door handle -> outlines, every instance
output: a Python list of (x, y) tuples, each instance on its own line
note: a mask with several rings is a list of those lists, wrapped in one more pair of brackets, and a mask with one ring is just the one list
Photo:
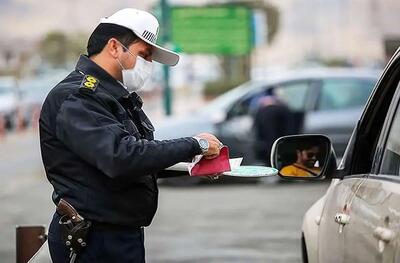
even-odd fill
[(373, 236), (378, 239), (378, 249), (379, 253), (383, 253), (384, 249), (385, 249), (385, 245), (391, 241), (395, 238), (395, 232), (390, 229), (383, 227), (378, 227), (374, 229)]
[(377, 227), (374, 231), (374, 237), (385, 242), (389, 242), (394, 239), (395, 235), (394, 231), (393, 231), (390, 229), (383, 227)]
[(339, 224), (339, 233), (340, 235), (343, 231), (343, 227), (347, 224), (348, 224), (350, 220), (350, 216), (348, 214), (344, 213), (336, 213), (335, 218), (335, 222)]

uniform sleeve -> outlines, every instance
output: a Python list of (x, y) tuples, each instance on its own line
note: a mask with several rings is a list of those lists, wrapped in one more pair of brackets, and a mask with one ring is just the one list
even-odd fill
[(176, 171), (168, 170), (164, 170), (157, 173), (157, 177), (158, 179), (165, 178), (179, 177), (186, 176), (190, 176), (189, 172), (187, 171)]
[(172, 140), (156, 141), (150, 141), (143, 139), (139, 140), (129, 134), (121, 123), (107, 110), (106, 105), (98, 98), (94, 94), (88, 95), (76, 94), (78, 95), (70, 95), (62, 104), (56, 118), (56, 136), (65, 146), (84, 160), (97, 168), (111, 178), (122, 176), (144, 175), (160, 171), (179, 162), (187, 160), (200, 153), (200, 149), (196, 140), (190, 137)]

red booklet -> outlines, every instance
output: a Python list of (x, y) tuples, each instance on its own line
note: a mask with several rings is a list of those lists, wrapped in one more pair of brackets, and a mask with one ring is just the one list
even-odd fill
[(224, 172), (231, 171), (231, 169), (229, 159), (229, 149), (227, 146), (223, 146), (220, 151), (220, 155), (215, 158), (211, 159), (207, 159), (201, 156), (200, 161), (199, 159), (196, 163), (196, 160), (193, 166), (192, 165), (191, 170), (189, 166), (189, 171), (191, 176), (202, 176), (215, 175), (220, 174)]

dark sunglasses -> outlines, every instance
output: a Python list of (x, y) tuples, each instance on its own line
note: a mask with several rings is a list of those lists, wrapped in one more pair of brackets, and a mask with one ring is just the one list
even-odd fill
[(306, 154), (308, 158), (317, 157), (317, 153), (311, 152), (306, 152)]

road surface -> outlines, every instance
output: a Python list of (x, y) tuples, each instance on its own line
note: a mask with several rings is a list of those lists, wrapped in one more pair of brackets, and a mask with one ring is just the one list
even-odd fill
[[(146, 254), (147, 262), (262, 262), (301, 262), (300, 245), (300, 229), (303, 215), (307, 208), (323, 194), (329, 184), (323, 183), (275, 183), (268, 182), (255, 185), (210, 185), (194, 187), (161, 187), (160, 194), (159, 209), (151, 226), (146, 229)], [(50, 199), (52, 187), (46, 180), (41, 162), (38, 139), (36, 132), (27, 132), (17, 135), (11, 135), (0, 141), (1, 172), (0, 199), (1, 214), (0, 219), (0, 254), (1, 262), (15, 262), (15, 226), (27, 224), (48, 224), (54, 207)]]

